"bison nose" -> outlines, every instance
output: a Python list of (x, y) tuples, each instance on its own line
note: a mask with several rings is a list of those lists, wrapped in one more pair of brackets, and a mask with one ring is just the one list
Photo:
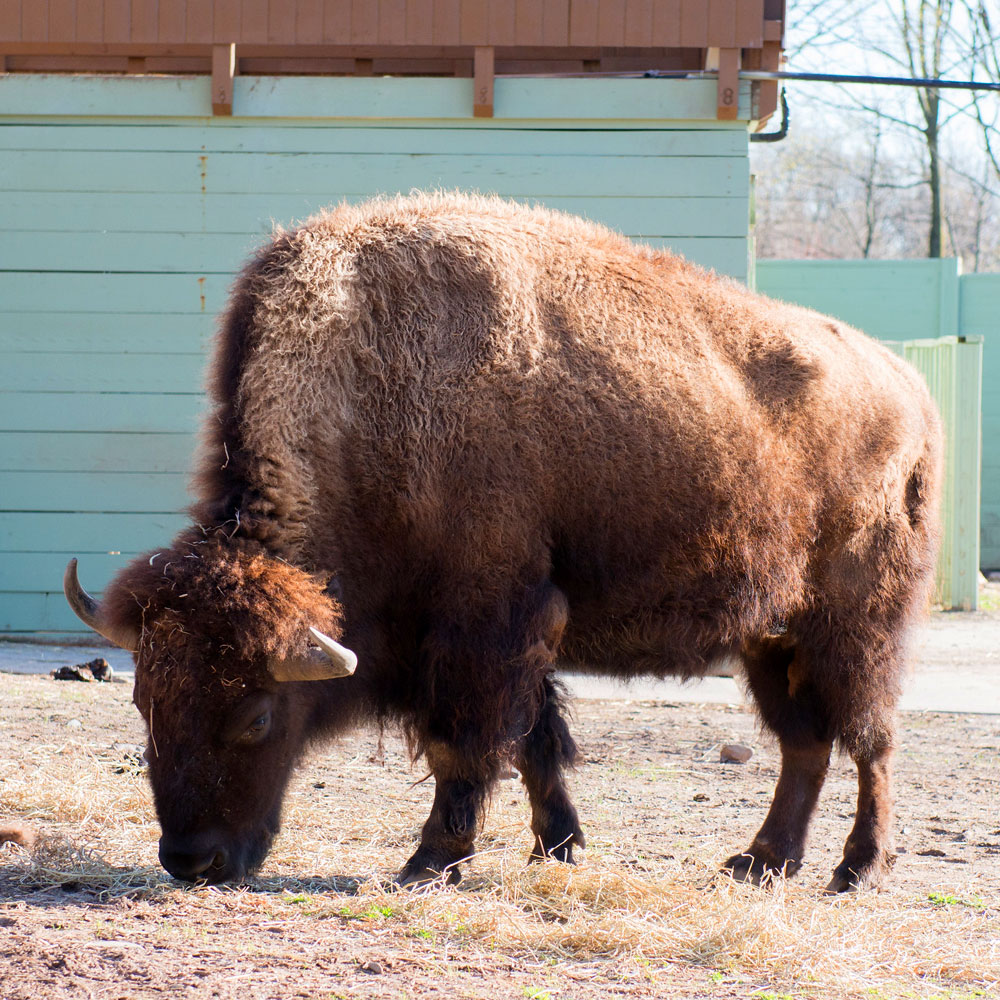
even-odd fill
[(160, 862), (167, 872), (176, 878), (192, 882), (200, 880), (215, 882), (225, 881), (233, 875), (228, 870), (229, 855), (226, 848), (206, 837), (182, 838), (163, 835), (160, 840), (159, 855)]

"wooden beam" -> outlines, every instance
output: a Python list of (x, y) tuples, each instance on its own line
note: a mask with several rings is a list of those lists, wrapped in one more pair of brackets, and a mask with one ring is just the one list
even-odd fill
[(740, 49), (734, 48), (720, 48), (719, 53), (717, 99), (717, 119), (722, 120), (735, 120), (738, 116), (739, 88)]
[(494, 48), (490, 46), (476, 46), (474, 52), (474, 98), (473, 113), (474, 117), (493, 117), (494, 107)]
[[(237, 42), (240, 58), (379, 58), (450, 59), (471, 57), (470, 45), (374, 45)], [(213, 46), (211, 42), (44, 42), (23, 42), (0, 38), (0, 50), (7, 55), (141, 56), (146, 57), (181, 56), (208, 56)], [(686, 66), (699, 69), (697, 54), (701, 48), (621, 47), (516, 45), (494, 47), (498, 59), (520, 59), (543, 60), (555, 59), (592, 60), (627, 57), (655, 67), (667, 56), (689, 56)]]
[[(778, 81), (761, 81), (757, 83), (758, 91), (758, 104), (756, 116), (762, 123), (776, 110), (778, 103)], [(761, 51), (760, 64), (761, 69), (771, 71), (781, 70), (781, 47), (779, 41), (765, 41)]]
[(231, 116), (233, 112), (234, 77), (236, 70), (236, 48), (235, 43), (212, 45), (212, 65), (211, 86), (213, 115), (224, 116)]

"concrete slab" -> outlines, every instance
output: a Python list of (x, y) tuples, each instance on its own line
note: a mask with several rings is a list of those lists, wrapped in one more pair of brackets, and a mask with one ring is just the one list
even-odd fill
[[(911, 674), (907, 679), (901, 703), (902, 710), (987, 713), (1000, 715), (1000, 614), (996, 613), (934, 613), (915, 631)], [(567, 673), (563, 678), (574, 697), (583, 699), (650, 700), (739, 704), (746, 700), (739, 685), (732, 678), (710, 677), (684, 685), (676, 681), (641, 680), (626, 684), (605, 678)], [(77, 646), (0, 641), (0, 672), (45, 674), (59, 666), (86, 662), (99, 656), (107, 659), (120, 679), (130, 680), (134, 669), (130, 653), (100, 645)]]
[[(912, 642), (911, 671), (905, 682), (900, 708), (905, 711), (932, 711), (1000, 714), (1000, 616), (995, 613), (961, 613), (939, 612), (931, 615), (916, 631)], [(565, 679), (573, 697), (739, 704), (746, 701), (740, 685), (732, 678), (710, 677), (686, 684), (675, 681), (642, 680), (627, 684), (607, 679), (580, 675), (569, 675)]]

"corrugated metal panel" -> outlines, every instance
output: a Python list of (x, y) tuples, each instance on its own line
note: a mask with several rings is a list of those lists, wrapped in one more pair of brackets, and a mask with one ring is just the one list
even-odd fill
[[(511, 110), (515, 120), (471, 121), (467, 80), (240, 80), (235, 103), (256, 116), (211, 120), (205, 81), (49, 78), (0, 80), (0, 106), (19, 117), (0, 120), (0, 226), (7, 232), (0, 257), (0, 630), (75, 630), (78, 626), (57, 588), (70, 555), (86, 556), (86, 586), (97, 591), (132, 554), (166, 541), (179, 525), (201, 397), (205, 350), (234, 272), (277, 222), (290, 223), (333, 201), (429, 186), (491, 190), (588, 216), (641, 239), (680, 248), (696, 260), (742, 278), (746, 276), (748, 163), (745, 127), (716, 125), (714, 84), (588, 80), (583, 92), (570, 81), (498, 81), (497, 108)], [(316, 108), (360, 117), (315, 120)], [(406, 106), (411, 119), (387, 119), (380, 113)], [(116, 117), (152, 108), (163, 117)]]
[(981, 521), (981, 566), (987, 570), (1000, 570), (1000, 274), (974, 274), (961, 277), (959, 334), (982, 337), (983, 341), (982, 426), (984, 444), (982, 464)]
[(942, 510), (942, 545), (937, 567), (936, 600), (948, 609), (975, 610), (978, 605), (981, 441), (981, 399), (983, 342), (978, 338), (943, 337), (938, 339), (886, 343), (923, 374), (940, 412), (945, 431), (945, 474)]

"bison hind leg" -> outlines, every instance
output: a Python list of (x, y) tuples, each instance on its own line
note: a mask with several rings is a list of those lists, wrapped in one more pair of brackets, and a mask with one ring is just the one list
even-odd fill
[(830, 721), (816, 690), (804, 668), (801, 652), (789, 636), (770, 636), (744, 644), (741, 655), (749, 688), (765, 726), (777, 736), (781, 752), (781, 768), (773, 800), (765, 821), (747, 849), (729, 858), (723, 866), (737, 880), (758, 884), (769, 877), (792, 876), (801, 868), (808, 828), (826, 776), (833, 744), (833, 734)]
[(845, 844), (844, 857), (835, 870), (826, 890), (828, 894), (879, 887), (897, 859), (890, 846), (892, 841), (891, 745), (874, 752), (854, 755), (859, 777), (859, 790), (855, 824)]
[(902, 621), (885, 622), (859, 608), (853, 615), (804, 615), (792, 625), (787, 636), (773, 637), (745, 645), (742, 657), (751, 691), (765, 726), (777, 735), (781, 751), (781, 770), (772, 805), (763, 825), (746, 852), (727, 861), (735, 877), (757, 882), (766, 872), (792, 874), (800, 867), (808, 828), (825, 776), (834, 741), (850, 755), (857, 768), (859, 786), (856, 819), (827, 892), (839, 892), (878, 887), (893, 864), (891, 766), (895, 735), (895, 707), (900, 669)]

